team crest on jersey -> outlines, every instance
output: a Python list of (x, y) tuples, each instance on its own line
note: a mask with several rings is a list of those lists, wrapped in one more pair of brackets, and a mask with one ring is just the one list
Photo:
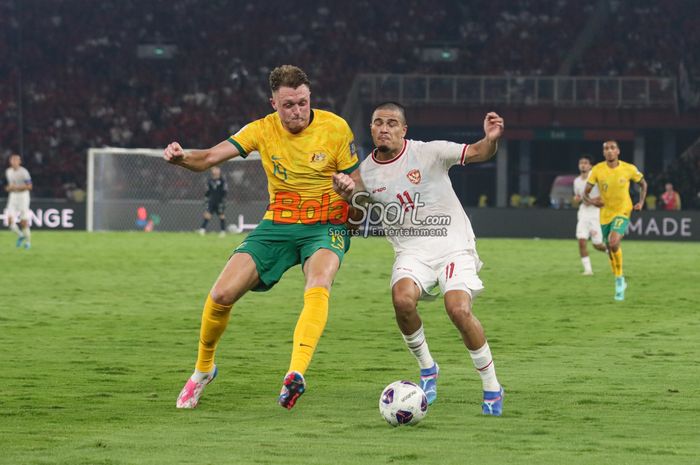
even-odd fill
[(322, 153), (313, 153), (310, 160), (311, 163), (316, 163), (321, 162), (326, 159), (326, 154)]
[(406, 175), (409, 181), (414, 184), (419, 184), (421, 180), (421, 174), (419, 170), (418, 169), (414, 169), (410, 171), (409, 171), (407, 175)]

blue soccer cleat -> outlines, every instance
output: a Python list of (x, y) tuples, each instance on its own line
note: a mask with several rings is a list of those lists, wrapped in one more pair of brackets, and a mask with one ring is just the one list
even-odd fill
[(504, 390), (502, 386), (499, 391), (483, 391), (482, 412), (484, 415), (501, 416), (502, 412), (503, 403), (504, 395)]
[(624, 277), (625, 276), (621, 276), (616, 278), (615, 283), (615, 295), (614, 299), (617, 301), (624, 301), (625, 297), (625, 291), (627, 287), (626, 281)]
[(16, 246), (17, 248), (21, 247), (22, 244), (25, 239), (25, 236), (19, 236), (16, 242)]
[(420, 370), (420, 386), (426, 396), (429, 406), (437, 399), (437, 381), (439, 374), (439, 367), (437, 363), (436, 363), (430, 368)]
[(279, 405), (290, 410), (295, 404), (298, 399), (305, 391), (306, 386), (304, 378), (302, 374), (293, 370), (285, 376), (278, 400)]

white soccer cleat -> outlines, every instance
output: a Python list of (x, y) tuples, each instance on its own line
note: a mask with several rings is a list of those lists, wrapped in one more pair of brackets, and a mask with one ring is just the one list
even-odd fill
[(592, 276), (594, 274), (592, 270), (587, 270), (581, 273), (583, 274), (581, 275), (586, 276)]
[(206, 234), (206, 230), (203, 228), (199, 228), (197, 231), (198, 234), (202, 236), (204, 236)]

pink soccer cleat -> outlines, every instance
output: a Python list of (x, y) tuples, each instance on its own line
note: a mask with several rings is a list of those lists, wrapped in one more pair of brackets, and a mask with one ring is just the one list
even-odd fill
[(212, 382), (217, 375), (218, 371), (216, 364), (213, 370), (207, 374), (207, 377), (203, 380), (199, 382), (195, 381), (190, 377), (178, 396), (177, 402), (176, 404), (177, 408), (186, 409), (192, 409), (196, 407), (203, 392), (205, 386)]

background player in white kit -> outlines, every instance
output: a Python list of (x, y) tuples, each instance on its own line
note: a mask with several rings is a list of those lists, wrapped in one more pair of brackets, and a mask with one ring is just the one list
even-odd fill
[[(577, 215), (576, 237), (578, 240), (579, 249), (581, 260), (584, 270), (582, 275), (592, 275), (593, 273), (590, 259), (587, 248), (587, 240), (591, 239), (594, 248), (602, 252), (606, 252), (606, 248), (603, 242), (603, 238), (600, 223), (600, 208), (584, 199), (584, 193), (586, 185), (592, 166), (592, 162), (590, 157), (584, 155), (579, 159), (578, 166), (580, 175), (575, 178), (573, 186), (574, 194), (574, 204), (579, 204)], [(600, 195), (597, 186), (594, 186), (590, 196), (597, 199)]]
[[(394, 247), (395, 259), (391, 281), (392, 297), (397, 322), (408, 348), (418, 361), (422, 386), (430, 404), (436, 399), (439, 368), (431, 356), (417, 309), (418, 300), (437, 296), (432, 292), (437, 286), (443, 295), (446, 311), (458, 330), (482, 379), (483, 391), (482, 413), (499, 416), (502, 412), (503, 389), (497, 379), (490, 349), (479, 321), (472, 312), (472, 300), (484, 287), (477, 274), (482, 264), (476, 252), (475, 237), (469, 220), (452, 188), (448, 173), (449, 168), (454, 165), (487, 160), (495, 154), (498, 140), (504, 131), (503, 119), (495, 113), (488, 113), (484, 121), (485, 138), (471, 145), (440, 141), (424, 142), (404, 139), (407, 129), (404, 109), (400, 104), (388, 102), (377, 106), (372, 116), (371, 131), (376, 148), (350, 177), (341, 173), (334, 175), (334, 188), (348, 200), (354, 191), (356, 201), (363, 197), (371, 203), (383, 204), (385, 211), (406, 212), (402, 222), (394, 223), (396, 218), (386, 215), (382, 218), (387, 237)], [(434, 236), (420, 234), (431, 228), (435, 230)], [(449, 224), (441, 223), (440, 218), (449, 218)]]
[[(25, 168), (21, 166), (21, 157), (17, 154), (12, 154), (9, 159), (10, 166), (6, 171), (6, 179), (7, 183), (5, 189), (8, 193), (7, 213), (9, 220), (10, 229), (18, 235), (16, 246), (19, 247), (23, 245), (25, 249), (31, 248), (31, 235), (28, 222), (29, 218), (30, 192), (32, 189), (32, 181), (29, 173)], [(20, 220), (20, 227), (17, 226), (15, 219), (18, 216)]]

